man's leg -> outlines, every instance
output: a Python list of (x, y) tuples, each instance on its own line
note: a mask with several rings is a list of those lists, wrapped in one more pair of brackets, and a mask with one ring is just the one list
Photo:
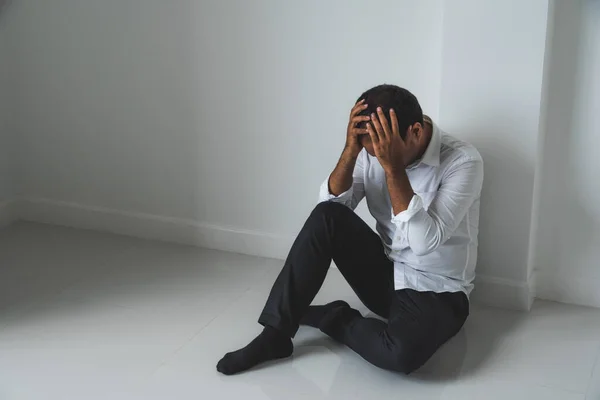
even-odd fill
[(292, 347), (290, 338), (294, 336), (298, 328), (300, 319), (304, 316), (310, 304), (323, 284), (332, 259), (362, 301), (374, 312), (387, 317), (393, 293), (393, 263), (387, 259), (381, 240), (353, 211), (342, 205), (330, 202), (319, 203), (311, 214), (294, 243), (282, 270), (274, 284), (259, 321), (266, 329), (246, 347), (235, 352), (227, 354), (217, 365), (218, 371), (228, 374), (240, 372), (262, 362), (291, 355)]
[(420, 292), (409, 289), (404, 289), (396, 292), (391, 306), (390, 317), (387, 323), (376, 319), (363, 317), (358, 311), (348, 307), (338, 307), (332, 310), (321, 320), (319, 328), (334, 339), (346, 345), (370, 363), (381, 368), (408, 374), (422, 366), (435, 352), (443, 344), (459, 332), (469, 313), (469, 304), (466, 296), (463, 292), (451, 293)]
[(323, 284), (332, 260), (360, 299), (372, 311), (387, 318), (393, 294), (393, 263), (387, 258), (380, 238), (361, 218), (348, 208), (336, 203), (326, 202), (318, 205), (310, 216), (291, 250), (283, 269), (276, 280), (259, 320), (262, 325), (270, 325), (293, 337), (297, 331), (299, 322)]

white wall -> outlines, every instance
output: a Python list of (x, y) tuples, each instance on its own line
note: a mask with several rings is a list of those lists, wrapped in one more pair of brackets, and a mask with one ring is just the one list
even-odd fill
[(10, 179), (8, 158), (9, 154), (9, 131), (8, 122), (9, 116), (8, 71), (7, 67), (8, 61), (8, 49), (6, 37), (3, 27), (2, 21), (0, 18), (0, 203), (9, 197), (10, 190), (9, 183)]
[[(425, 110), (448, 131), (475, 144), (484, 156), (486, 176), (482, 200), (478, 292), (493, 303), (528, 308), (531, 293), (528, 261), (533, 190), (540, 149), (545, 146), (539, 135), (543, 67), (549, 1), (410, 0), (344, 1), (281, 1), (107, 0), (98, 2), (73, 0), (21, 0), (13, 3), (7, 31), (14, 45), (14, 130), (21, 156), (16, 171), (21, 216), (30, 219), (193, 243), (282, 258), (315, 201), (319, 184), (331, 170), (341, 152), (349, 107), (362, 91), (383, 81), (408, 87), (420, 98)], [(395, 23), (381, 23), (382, 14)]]
[[(518, 298), (508, 299), (517, 305), (528, 303), (529, 292), (527, 271), (532, 193), (537, 152), (539, 117), (548, 7), (547, 0), (516, 0), (494, 1), (468, 0), (447, 0), (444, 10), (442, 76), (440, 102), (440, 123), (446, 130), (473, 143), (482, 154), (485, 166), (485, 174), (481, 205), (479, 260), (477, 270), (479, 276), (487, 277), (494, 284), (512, 288)], [(479, 285), (479, 291), (493, 291), (496, 287)]]
[[(442, 1), (381, 0), (367, 5), (359, 0), (283, 2), (277, 0), (245, 1), (241, 0), (215, 1), (112, 0), (100, 1), (59, 0), (22, 0), (15, 3), (14, 34), (18, 39), (18, 136), (27, 160), (21, 165), (23, 197), (43, 201), (50, 209), (58, 201), (123, 211), (177, 218), (177, 223), (198, 222), (292, 237), (315, 203), (319, 184), (328, 175), (343, 147), (348, 111), (363, 90), (385, 81), (409, 87), (419, 96), (426, 110), (437, 117), (440, 74)], [(388, 20), (398, 22), (381, 24), (382, 12)]]
[(10, 126), (12, 105), (11, 103), (10, 70), (10, 49), (7, 30), (6, 27), (5, 12), (9, 12), (1, 0), (0, 2), (0, 227), (6, 225), (11, 219), (9, 207), (9, 202), (14, 196), (12, 151), (14, 150), (14, 137)]
[(538, 234), (535, 249), (534, 265), (538, 273), (538, 295), (544, 298), (600, 307), (600, 268), (598, 262), (600, 254), (600, 186), (597, 181), (600, 174), (600, 159), (597, 154), (600, 144), (600, 74), (600, 2), (589, 0), (575, 0), (567, 2), (554, 1), (554, 27), (548, 73), (547, 101), (544, 120), (546, 136), (544, 145), (539, 205)]

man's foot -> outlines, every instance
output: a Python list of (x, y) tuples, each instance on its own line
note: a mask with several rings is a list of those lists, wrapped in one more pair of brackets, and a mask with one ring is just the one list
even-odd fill
[(230, 375), (245, 371), (263, 362), (289, 357), (293, 351), (293, 345), (291, 339), (287, 336), (274, 328), (266, 326), (261, 334), (260, 334), (251, 342), (245, 347), (234, 352), (227, 353), (217, 364), (217, 370), (226, 375)]
[(308, 310), (305, 314), (300, 320), (300, 324), (310, 326), (316, 328), (320, 328), (321, 322), (325, 316), (331, 312), (331, 311), (341, 307), (350, 307), (348, 303), (342, 300), (338, 300), (332, 302), (325, 305), (315, 306), (310, 306)]

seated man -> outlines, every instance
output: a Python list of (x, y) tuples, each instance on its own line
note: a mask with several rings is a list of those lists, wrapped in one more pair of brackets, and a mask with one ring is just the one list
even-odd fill
[[(351, 111), (344, 150), (336, 167), (321, 187), (320, 200), (301, 230), (274, 285), (258, 322), (264, 326), (264, 330), (244, 348), (225, 355), (217, 365), (217, 370), (227, 375), (238, 373), (263, 362), (290, 356), (293, 351), (292, 339), (301, 324), (312, 326), (347, 346), (375, 366), (407, 374), (422, 366), (437, 349), (461, 329), (469, 313), (468, 299), (475, 273), (480, 195), (483, 177), (483, 161), (474, 147), (443, 132), (423, 113), (415, 96), (405, 89), (390, 85), (380, 85), (365, 92)], [(372, 311), (388, 321), (364, 317), (343, 300), (320, 306), (309, 306), (323, 284), (332, 259), (360, 300)], [(376, 233), (352, 211), (365, 196), (372, 216), (377, 220)]]

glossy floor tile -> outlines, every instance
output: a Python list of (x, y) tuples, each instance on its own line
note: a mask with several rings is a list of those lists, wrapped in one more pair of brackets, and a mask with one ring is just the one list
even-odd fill
[[(0, 400), (59, 399), (362, 399), (392, 398), (413, 399), (499, 399), (600, 400), (600, 310), (537, 301), (529, 314), (474, 305), (464, 329), (446, 345), (420, 370), (408, 377), (377, 369), (314, 329), (302, 327), (294, 341), (296, 351), (290, 359), (264, 365), (245, 374), (229, 377), (216, 373), (215, 364), (224, 353), (244, 345), (261, 330), (255, 321), (280, 267), (280, 261), (51, 226), (20, 223), (0, 232)], [(331, 270), (316, 303), (342, 298), (367, 313), (336, 270)]]

